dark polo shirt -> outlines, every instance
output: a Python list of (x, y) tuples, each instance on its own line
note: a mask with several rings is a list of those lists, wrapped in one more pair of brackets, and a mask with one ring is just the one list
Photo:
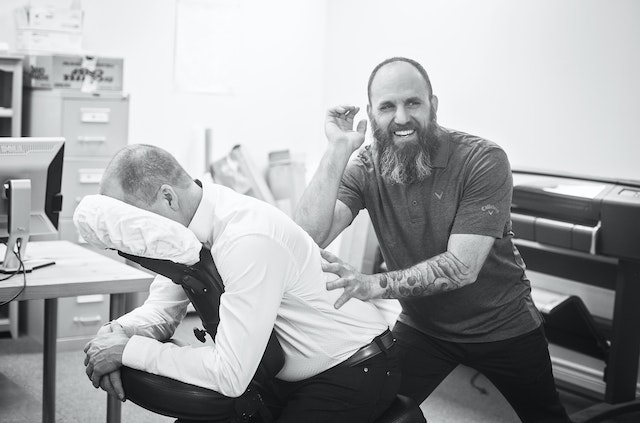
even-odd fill
[(423, 182), (407, 185), (389, 184), (383, 180), (371, 146), (365, 146), (349, 163), (342, 179), (338, 199), (350, 208), (354, 217), (363, 207), (368, 210), (379, 241), (382, 254), (389, 270), (405, 269), (446, 251), (450, 234), (475, 234), (497, 238), (475, 283), (456, 290), (434, 295), (400, 300), (403, 309), (399, 320), (427, 334), (441, 339), (458, 342), (482, 342), (502, 340), (526, 333), (538, 327), (543, 321), (530, 296), (530, 285), (521, 256), (512, 241), (510, 210), (512, 190), (512, 176), (507, 156), (499, 146), (487, 140), (443, 127), (432, 155), (433, 171)]

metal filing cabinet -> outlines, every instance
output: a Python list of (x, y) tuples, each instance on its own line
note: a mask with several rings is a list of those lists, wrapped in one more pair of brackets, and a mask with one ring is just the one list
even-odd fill
[[(66, 138), (62, 185), (63, 205), (59, 221), (59, 238), (65, 240), (86, 245), (79, 236), (72, 220), (75, 208), (85, 195), (98, 193), (102, 173), (113, 154), (128, 143), (129, 97), (121, 92), (109, 92), (85, 93), (67, 90), (30, 89), (24, 92), (24, 133), (29, 136), (61, 136)], [(70, 350), (82, 348), (86, 342), (93, 337), (100, 326), (109, 320), (109, 295), (91, 295), (59, 299), (58, 316), (58, 350)], [(43, 329), (43, 301), (29, 301), (26, 313), (27, 333), (37, 339), (42, 339)], [(100, 251), (108, 255), (113, 252)], [(120, 259), (116, 254), (110, 256)]]

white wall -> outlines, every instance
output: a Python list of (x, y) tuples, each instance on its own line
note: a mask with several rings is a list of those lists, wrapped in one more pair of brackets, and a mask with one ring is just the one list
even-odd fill
[[(226, 39), (235, 53), (234, 71), (230, 83), (232, 94), (217, 95), (187, 92), (176, 85), (174, 79), (174, 48), (176, 0), (82, 0), (82, 6), (85, 12), (84, 50), (97, 55), (124, 57), (124, 88), (131, 96), (129, 143), (147, 142), (165, 148), (171, 152), (196, 176), (204, 171), (203, 127), (213, 128), (213, 159), (225, 155), (234, 144), (242, 143), (258, 166), (265, 169), (269, 151), (287, 148), (316, 156), (321, 153), (323, 105), (322, 94), (326, 1), (271, 0), (267, 2), (256, 0), (217, 1), (221, 4), (234, 4), (238, 10), (239, 21)], [(0, 41), (7, 40), (13, 48), (15, 41), (12, 14), (14, 8), (26, 4), (27, 0), (3, 0), (0, 4)], [(68, 6), (69, 0), (32, 0), (32, 2)], [(206, 55), (211, 52), (202, 51), (196, 53)]]
[[(514, 167), (531, 167), (618, 178), (640, 179), (635, 158), (640, 157), (640, 143), (635, 141), (635, 121), (640, 114), (640, 18), (640, 3), (633, 0), (479, 0), (299, 0), (218, 0), (239, 7), (241, 20), (227, 41), (237, 51), (231, 95), (193, 94), (176, 87), (173, 75), (176, 0), (82, 0), (86, 20), (84, 48), (90, 53), (125, 57), (124, 89), (131, 94), (130, 142), (148, 142), (168, 149), (195, 174), (204, 167), (202, 129), (208, 125), (214, 130), (214, 158), (223, 154), (236, 143), (245, 144), (260, 168), (265, 168), (268, 151), (284, 148), (307, 152), (309, 177), (325, 145), (322, 126), (325, 108), (340, 102), (366, 105), (366, 81), (373, 66), (388, 56), (405, 55), (421, 61), (428, 70), (440, 102), (439, 119), (442, 124), (491, 139), (506, 148)], [(0, 39), (14, 43), (12, 10), (28, 0), (2, 0), (0, 7)], [(32, 3), (70, 4), (72, 0), (32, 0)]]
[(618, 178), (640, 179), (640, 142), (636, 141), (640, 109), (640, 2), (632, 0), (481, 0), (330, 0), (328, 17), (325, 103), (354, 102), (361, 106), (366, 105), (366, 82), (372, 68), (384, 58), (399, 55), (408, 56), (421, 62), (430, 74), (435, 93), (439, 98), (439, 120), (443, 125), (491, 139), (506, 148), (514, 167), (531, 167)]

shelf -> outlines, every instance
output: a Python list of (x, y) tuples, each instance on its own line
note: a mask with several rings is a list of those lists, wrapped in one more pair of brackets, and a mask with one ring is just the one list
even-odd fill
[(10, 54), (0, 54), (0, 136), (4, 137), (7, 136), (18, 137), (21, 135), (22, 109), (22, 89), (23, 69), (22, 56)]

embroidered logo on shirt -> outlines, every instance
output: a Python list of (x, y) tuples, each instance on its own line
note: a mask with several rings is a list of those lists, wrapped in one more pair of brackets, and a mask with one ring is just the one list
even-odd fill
[(434, 195), (440, 200), (442, 198), (443, 192), (442, 190), (440, 193), (435, 192)]
[(481, 209), (483, 212), (487, 212), (489, 215), (498, 214), (499, 212), (499, 210), (494, 205), (488, 204), (489, 205), (482, 206)]

